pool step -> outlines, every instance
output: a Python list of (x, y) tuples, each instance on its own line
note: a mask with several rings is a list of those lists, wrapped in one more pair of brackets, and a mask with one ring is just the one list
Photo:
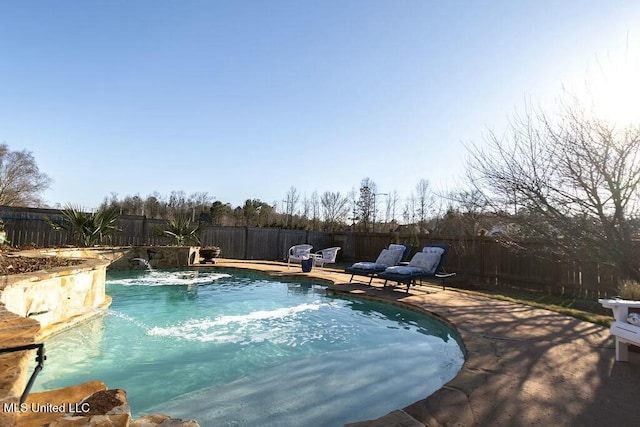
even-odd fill
[[(35, 352), (25, 351), (19, 351), (17, 352), (5, 353), (0, 355), (0, 396), (19, 397), (22, 393), (29, 375), (27, 371), (28, 361), (32, 356), (35, 358)], [(22, 317), (7, 310), (3, 304), (0, 304), (0, 342), (2, 348), (7, 348), (18, 347), (34, 343), (34, 338), (40, 328), (39, 323), (35, 320)]]
[(34, 343), (34, 337), (40, 328), (40, 324), (36, 320), (20, 316), (6, 309), (5, 304), (0, 304), (0, 340), (3, 348), (20, 346)]

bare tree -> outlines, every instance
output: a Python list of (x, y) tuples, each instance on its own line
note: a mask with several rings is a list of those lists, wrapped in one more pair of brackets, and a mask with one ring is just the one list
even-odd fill
[(143, 205), (144, 203), (139, 194), (132, 196), (126, 196), (120, 204), (121, 207), (120, 212), (121, 214), (130, 215), (141, 215), (143, 211)]
[(377, 186), (369, 177), (362, 179), (359, 193), (359, 197), (357, 201), (357, 209), (358, 215), (363, 231), (367, 231), (374, 215), (375, 203), (375, 194), (377, 190)]
[(411, 193), (409, 197), (405, 201), (402, 214), (404, 222), (408, 224), (414, 224), (416, 221), (416, 199), (414, 193)]
[(386, 208), (385, 221), (388, 223), (397, 223), (397, 208), (400, 200), (400, 196), (398, 190), (394, 189), (387, 199)]
[(21, 151), (10, 151), (7, 144), (0, 144), (0, 205), (12, 206), (39, 207), (44, 203), (40, 195), (49, 187), (51, 180), (48, 176), (40, 171), (31, 152), (25, 150)]
[(349, 218), (348, 218), (351, 222), (351, 230), (355, 230), (356, 223), (359, 221), (358, 204), (358, 199), (356, 190), (353, 187), (349, 192), (347, 196), (348, 200), (348, 207), (350, 214)]
[(426, 231), (426, 224), (428, 215), (434, 204), (434, 197), (430, 187), (429, 181), (425, 179), (421, 179), (416, 186), (416, 196), (414, 208), (416, 209), (416, 216), (418, 220), (419, 229), (422, 234)]
[(286, 208), (285, 213), (287, 216), (287, 224), (290, 228), (293, 222), (293, 218), (296, 212), (297, 205), (299, 201), (300, 197), (298, 190), (292, 185), (287, 192), (285, 198)]
[(634, 252), (632, 240), (637, 235), (640, 206), (638, 195), (640, 180), (640, 126), (634, 124), (621, 129), (597, 118), (594, 114), (576, 104), (566, 105), (556, 117), (540, 112), (528, 111), (525, 116), (514, 118), (504, 139), (490, 133), (483, 146), (470, 146), (469, 178), (472, 184), (484, 197), (493, 210), (517, 221), (526, 234), (551, 238), (560, 250), (576, 257), (590, 256), (615, 265), (623, 276), (640, 279), (640, 261)]
[(314, 191), (311, 196), (310, 201), (311, 206), (312, 222), (312, 228), (315, 232), (319, 229), (320, 221), (320, 198), (317, 191)]
[(180, 214), (184, 215), (189, 213), (186, 195), (184, 191), (180, 190), (181, 191), (171, 191), (168, 199), (167, 206), (170, 215), (174, 216)]
[[(487, 211), (482, 194), (475, 190), (465, 190), (464, 189), (449, 192), (441, 195), (441, 202), (438, 209), (433, 226), (436, 235), (453, 239), (460, 239), (461, 244), (471, 237), (486, 235), (487, 231), (500, 222), (502, 218)], [(458, 252), (465, 252), (462, 247)]]
[(339, 192), (331, 192), (325, 191), (321, 197), (321, 202), (324, 220), (328, 231), (333, 232), (337, 224), (345, 221), (349, 211), (349, 201), (348, 197), (344, 196)]
[(208, 209), (213, 200), (213, 198), (206, 192), (195, 192), (190, 195), (188, 200), (191, 208), (195, 208), (200, 210), (204, 209)]
[(117, 207), (119, 211), (120, 214), (122, 214), (122, 208), (120, 200), (118, 198), (118, 194), (115, 192), (111, 192), (109, 196), (105, 196), (102, 202), (98, 208), (99, 209), (107, 209), (113, 207)]
[(197, 221), (209, 223), (211, 222), (210, 212), (210, 208), (213, 198), (206, 192), (196, 192), (191, 194), (190, 194), (186, 202), (188, 208), (191, 216), (192, 221)]
[(309, 219), (311, 215), (311, 201), (309, 197), (307, 197), (306, 192), (303, 196), (302, 201), (302, 209), (300, 213), (300, 214), (302, 225), (305, 229), (309, 223)]

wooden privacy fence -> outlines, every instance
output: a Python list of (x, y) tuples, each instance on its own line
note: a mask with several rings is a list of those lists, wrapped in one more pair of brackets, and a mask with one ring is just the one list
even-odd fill
[[(1, 206), (0, 211), (0, 217), (3, 221), (7, 237), (11, 245), (21, 247), (27, 246), (46, 247), (73, 245), (78, 245), (79, 243), (70, 230), (54, 229), (50, 223), (61, 223), (63, 218), (60, 210), (56, 209), (17, 208)], [(148, 219), (143, 216), (123, 215), (118, 220), (118, 227), (121, 231), (99, 243), (117, 246), (144, 245), (166, 245), (172, 243), (172, 239), (154, 232), (154, 226), (163, 227), (167, 222), (162, 220)]]
[(222, 252), (222, 256), (228, 258), (256, 260), (285, 260), (289, 248), (294, 245), (305, 243), (311, 244), (316, 251), (331, 246), (331, 236), (327, 233), (299, 230), (290, 230), (275, 228), (247, 227), (208, 227), (204, 232), (201, 241), (202, 246), (212, 245), (219, 246)]
[[(476, 237), (452, 239), (394, 233), (368, 233), (344, 232), (331, 234), (322, 232), (253, 227), (208, 227), (201, 234), (201, 246), (214, 245), (221, 247), (223, 257), (258, 260), (285, 260), (287, 249), (296, 244), (307, 243), (313, 245), (314, 251), (332, 246), (341, 246), (337, 261), (374, 261), (382, 249), (390, 243), (412, 243), (415, 252), (430, 243), (448, 244), (452, 247), (444, 268), (457, 274), (457, 280), (469, 283), (479, 283), (484, 286), (507, 285), (586, 297), (605, 297), (615, 295), (618, 281), (618, 274), (612, 267), (593, 260), (575, 261), (555, 256), (551, 253), (552, 242), (538, 241), (524, 241), (517, 244), (523, 249), (515, 250), (489, 237)], [(0, 207), (0, 217), (4, 222), (7, 238), (13, 246), (24, 246), (51, 247), (77, 244), (70, 232), (53, 230), (46, 219), (61, 220), (60, 210), (52, 209)], [(172, 239), (158, 234), (155, 230), (165, 228), (166, 221), (137, 216), (124, 216), (119, 217), (118, 226), (122, 231), (101, 244), (124, 246), (174, 244)]]
[(391, 243), (408, 243), (414, 245), (413, 254), (429, 244), (448, 244), (451, 248), (445, 266), (445, 270), (458, 273), (456, 280), (488, 286), (506, 285), (510, 286), (590, 298), (613, 296), (617, 294), (618, 273), (612, 266), (586, 258), (582, 261), (576, 261), (554, 255), (551, 250), (553, 243), (549, 241), (518, 241), (518, 249), (504, 244), (491, 237), (445, 238), (425, 235), (419, 236), (394, 233), (343, 233), (334, 235), (334, 241), (341, 241), (344, 248), (343, 256), (349, 259), (362, 260), (375, 260), (381, 250)]
[[(315, 251), (331, 246), (331, 235), (326, 233), (300, 230), (289, 230), (273, 228), (247, 227), (206, 227), (200, 237), (202, 246), (213, 245), (220, 246), (224, 257), (243, 259), (284, 260), (289, 248), (296, 244), (307, 243), (314, 246)], [(56, 209), (47, 209), (0, 207), (0, 217), (4, 222), (7, 238), (11, 245), (21, 247), (29, 246), (44, 247), (75, 245), (79, 243), (69, 230), (55, 230), (49, 223), (62, 221), (61, 211)], [(98, 243), (106, 245), (122, 246), (165, 245), (175, 244), (173, 238), (159, 234), (158, 230), (165, 230), (167, 221), (158, 219), (149, 219), (144, 216), (130, 215), (121, 215), (118, 220), (118, 227), (121, 231)]]

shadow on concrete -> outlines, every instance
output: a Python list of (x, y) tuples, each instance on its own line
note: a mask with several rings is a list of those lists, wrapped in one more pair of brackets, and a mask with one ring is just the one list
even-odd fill
[(415, 418), (426, 424), (440, 423), (444, 425), (550, 425), (583, 426), (628, 425), (640, 412), (637, 405), (640, 400), (640, 354), (630, 354), (630, 362), (614, 362), (614, 342), (606, 328), (546, 310), (454, 291), (420, 287), (407, 294), (400, 288), (383, 288), (374, 282), (373, 286), (352, 283), (334, 286), (355, 296), (364, 295), (415, 305), (445, 318), (456, 326), (462, 337), (468, 352), (465, 366), (454, 380), (433, 395), (404, 409)]

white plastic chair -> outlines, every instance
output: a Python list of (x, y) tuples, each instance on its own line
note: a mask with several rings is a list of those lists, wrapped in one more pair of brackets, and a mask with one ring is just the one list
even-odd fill
[(298, 245), (293, 245), (288, 251), (287, 264), (288, 269), (291, 262), (300, 262), (307, 259), (311, 258), (311, 251), (314, 246), (307, 244), (302, 244)]
[(335, 263), (336, 261), (337, 253), (342, 247), (331, 247), (317, 251), (314, 255), (314, 265), (323, 268), (324, 264)]

